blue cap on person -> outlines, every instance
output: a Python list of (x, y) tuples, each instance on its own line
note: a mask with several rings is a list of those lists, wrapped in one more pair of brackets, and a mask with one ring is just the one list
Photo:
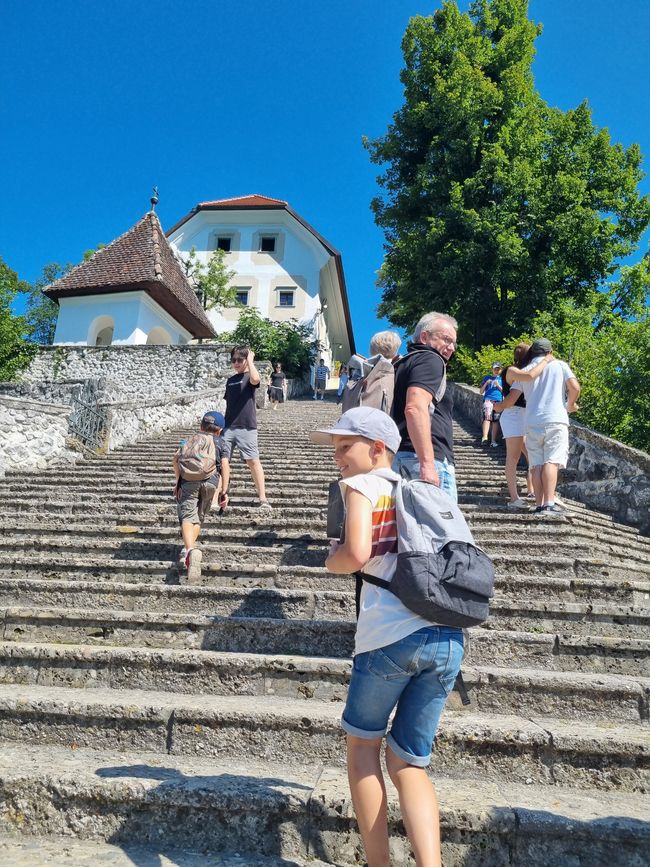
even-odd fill
[(209, 425), (207, 424), (213, 425), (222, 429), (225, 428), (225, 419), (222, 413), (215, 411), (210, 411), (205, 413), (202, 419), (202, 424)]
[(320, 429), (310, 432), (310, 438), (312, 442), (322, 445), (333, 444), (332, 436), (360, 436), (375, 441), (382, 441), (391, 452), (398, 452), (401, 442), (401, 436), (396, 424), (391, 417), (379, 409), (368, 407), (356, 407), (344, 413), (333, 427), (326, 429)]

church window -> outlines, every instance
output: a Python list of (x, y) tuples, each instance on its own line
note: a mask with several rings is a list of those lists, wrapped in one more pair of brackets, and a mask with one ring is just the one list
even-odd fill
[(279, 289), (278, 306), (283, 307), (294, 307), (294, 294), (295, 294), (293, 289)]
[(235, 299), (237, 303), (243, 306), (248, 306), (249, 300), (249, 288), (241, 288), (237, 287), (235, 295)]
[(276, 244), (277, 236), (273, 235), (262, 235), (260, 238), (260, 252), (274, 253), (276, 250)]

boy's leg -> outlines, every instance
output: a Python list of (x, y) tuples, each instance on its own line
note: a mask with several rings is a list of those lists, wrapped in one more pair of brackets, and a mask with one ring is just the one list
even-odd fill
[(194, 546), (199, 536), (201, 527), (199, 523), (194, 523), (190, 521), (183, 521), (181, 525), (181, 534), (184, 548), (188, 551)]
[(258, 497), (261, 501), (266, 501), (265, 482), (263, 467), (259, 459), (249, 459), (246, 462), (250, 470), (255, 486)]
[(390, 777), (398, 792), (402, 817), (415, 857), (417, 867), (441, 867), (442, 863), (441, 858), (439, 808), (437, 795), (425, 769), (408, 764), (387, 746), (386, 753), (386, 764)]
[(381, 738), (370, 740), (347, 734), (347, 762), (348, 776), (352, 800), (369, 867), (390, 867), (389, 842), (387, 824), (387, 801), (385, 785), (380, 763)]

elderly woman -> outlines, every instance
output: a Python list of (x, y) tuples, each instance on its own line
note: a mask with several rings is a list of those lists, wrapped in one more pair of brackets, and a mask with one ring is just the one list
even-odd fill
[(387, 330), (375, 334), (372, 338), (370, 344), (370, 358), (380, 355), (391, 361), (398, 357), (399, 350), (402, 342), (401, 336), (393, 331)]

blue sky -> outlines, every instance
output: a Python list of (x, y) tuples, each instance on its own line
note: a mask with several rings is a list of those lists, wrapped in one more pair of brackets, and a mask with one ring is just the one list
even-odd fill
[[(3, 7), (3, 49), (0, 59), (0, 104), (3, 120), (0, 141), (0, 256), (26, 280), (34, 280), (47, 262), (79, 262), (84, 250), (110, 241), (131, 226), (148, 208), (152, 184), (160, 186), (159, 215), (166, 229), (199, 201), (257, 192), (286, 200), (342, 252), (358, 349), (365, 352), (370, 335), (381, 326), (373, 315), (380, 295), (374, 284), (382, 258), (383, 237), (369, 210), (377, 172), (361, 145), (362, 136), (381, 136), (402, 99), (400, 42), (410, 15), (432, 13), (439, 4), (397, 0), (195, 0), (191, 3), (135, 0), (4, 0)], [(567, 110), (588, 97), (597, 125), (608, 126), (613, 139), (627, 145), (638, 142), (650, 166), (650, 97), (647, 41), (650, 33), (650, 3), (643, 0), (531, 0), (530, 17), (544, 24), (534, 68), (538, 90), (548, 102)]]

